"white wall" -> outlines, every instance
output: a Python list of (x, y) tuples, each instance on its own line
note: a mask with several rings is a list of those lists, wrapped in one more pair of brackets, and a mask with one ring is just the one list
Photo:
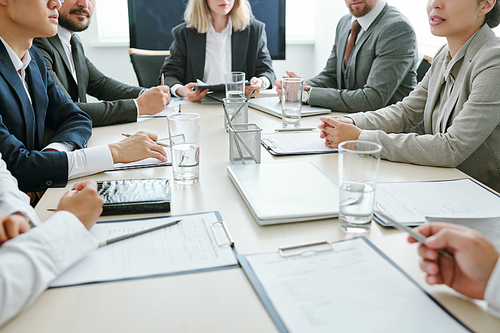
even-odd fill
[[(348, 12), (344, 2), (340, 0), (316, 0), (316, 9), (317, 13), (315, 22), (298, 22), (306, 29), (310, 26), (314, 26), (315, 32), (315, 41), (311, 44), (289, 44), (286, 48), (286, 60), (273, 61), (273, 65), (278, 78), (282, 76), (286, 70), (291, 70), (299, 74), (305, 78), (309, 78), (315, 75), (322, 70), (330, 53), (333, 43), (335, 35), (335, 28), (339, 19)], [(80, 34), (85, 50), (87, 56), (101, 72), (113, 78), (125, 83), (132, 85), (138, 85), (137, 80), (131, 64), (128, 52), (128, 46), (103, 46), (98, 44), (97, 25), (94, 19), (89, 28)], [(295, 22), (287, 22), (287, 24), (295, 24)]]

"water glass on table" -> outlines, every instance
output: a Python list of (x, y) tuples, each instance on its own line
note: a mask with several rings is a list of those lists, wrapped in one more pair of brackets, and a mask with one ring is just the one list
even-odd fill
[(282, 120), (283, 128), (296, 128), (300, 127), (301, 111), (302, 105), (303, 79), (299, 78), (282, 78), (281, 87)]
[(167, 116), (168, 122), (170, 146), (172, 158), (172, 162), (174, 183), (180, 185), (191, 185), (199, 181), (199, 155), (200, 151), (199, 146), (200, 120), (200, 115), (193, 113), (181, 113), (179, 114), (171, 114)]
[(225, 78), (226, 98), (245, 98), (245, 72), (232, 72), (225, 74)]
[(339, 204), (339, 223), (341, 228), (347, 232), (358, 233), (367, 232), (370, 228), (374, 209), (375, 195), (378, 172), (380, 161), (380, 154), (382, 147), (376, 143), (356, 140), (358, 141), (347, 141), (340, 144), (338, 148), (339, 158)]

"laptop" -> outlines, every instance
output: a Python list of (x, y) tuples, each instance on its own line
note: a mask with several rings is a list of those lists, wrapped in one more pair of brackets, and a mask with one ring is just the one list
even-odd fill
[[(282, 118), (282, 108), (281, 103), (278, 96), (273, 97), (268, 97), (256, 98), (249, 100), (249, 106), (253, 108), (264, 112), (277, 117)], [(308, 105), (302, 105), (301, 112), (301, 117), (316, 115), (327, 114), (331, 112), (331, 110), (327, 108), (319, 107)]]
[(338, 201), (339, 190), (337, 185), (311, 162), (289, 163), (258, 164), (246, 165), (231, 165), (227, 167), (228, 174), (253, 215), (258, 224), (263, 225), (308, 221), (337, 217), (339, 212)]

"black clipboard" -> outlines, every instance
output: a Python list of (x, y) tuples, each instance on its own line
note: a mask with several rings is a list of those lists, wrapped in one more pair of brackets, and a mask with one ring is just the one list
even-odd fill
[[(262, 134), (261, 143), (264, 148), (271, 154), (277, 156), (300, 155), (337, 153), (339, 150), (327, 147), (322, 144), (318, 131), (299, 131), (295, 132), (291, 131), (289, 132), (268, 133)], [(309, 140), (312, 138), (317, 140), (317, 149), (288, 149), (287, 141), (292, 142), (297, 142), (297, 140)]]

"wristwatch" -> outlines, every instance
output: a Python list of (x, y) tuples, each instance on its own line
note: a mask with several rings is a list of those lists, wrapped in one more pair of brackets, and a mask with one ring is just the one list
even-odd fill
[(305, 86), (303, 90), (302, 99), (302, 103), (305, 104), (309, 104), (309, 100), (310, 96), (311, 88), (310, 86)]

